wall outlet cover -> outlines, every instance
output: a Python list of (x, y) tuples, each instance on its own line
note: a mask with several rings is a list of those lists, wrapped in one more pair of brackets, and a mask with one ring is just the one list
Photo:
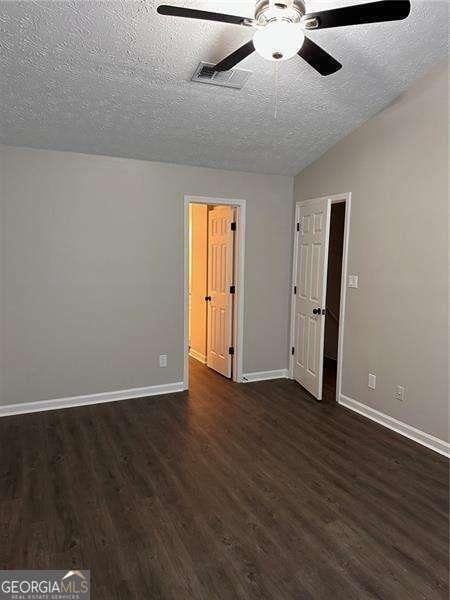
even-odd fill
[(376, 375), (369, 373), (368, 380), (368, 385), (369, 389), (376, 389)]
[(404, 386), (398, 385), (396, 388), (395, 395), (395, 399), (398, 401), (402, 402), (405, 400), (405, 396), (406, 390)]
[(162, 353), (159, 357), (159, 366), (160, 368), (164, 368), (167, 367), (167, 355), (163, 354)]

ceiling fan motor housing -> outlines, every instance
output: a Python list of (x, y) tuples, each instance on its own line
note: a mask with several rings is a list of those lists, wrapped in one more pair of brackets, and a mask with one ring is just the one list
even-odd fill
[(293, 23), (300, 22), (301, 18), (305, 15), (306, 10), (303, 0), (258, 0), (256, 4), (255, 13), (255, 18), (257, 25), (262, 26), (275, 20), (282, 20)]

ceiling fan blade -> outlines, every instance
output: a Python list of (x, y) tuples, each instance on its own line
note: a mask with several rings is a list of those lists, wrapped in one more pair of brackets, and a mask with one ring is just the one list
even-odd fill
[(253, 20), (243, 17), (207, 11), (193, 9), (181, 7), (165, 5), (161, 5), (157, 7), (157, 12), (162, 15), (181, 17), (227, 23), (239, 25), (245, 25)]
[(254, 52), (255, 48), (252, 40), (246, 44), (242, 46), (217, 64), (214, 68), (217, 71), (226, 71), (231, 69), (245, 58)]
[(411, 6), (409, 0), (384, 0), (365, 4), (349, 6), (330, 10), (311, 13), (305, 15), (302, 20), (306, 29), (318, 29), (361, 24), (400, 20), (405, 18), (409, 15)]
[(306, 36), (303, 44), (298, 54), (303, 59), (322, 75), (325, 76), (335, 73), (342, 68), (342, 64), (335, 59), (323, 49), (308, 38)]

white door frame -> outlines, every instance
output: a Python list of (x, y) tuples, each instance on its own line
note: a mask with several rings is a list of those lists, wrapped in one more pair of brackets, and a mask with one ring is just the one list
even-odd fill
[[(349, 241), (351, 210), (351, 192), (318, 198), (313, 200), (331, 200), (331, 204), (345, 203), (345, 217), (343, 247), (341, 285), (339, 320), (338, 345), (337, 367), (336, 388), (336, 399), (339, 403), (341, 393), (342, 383), (343, 352), (344, 338), (345, 316), (347, 289), (348, 251)], [(298, 253), (295, 237), (297, 233), (295, 229), (294, 234), (293, 267), (292, 276), (291, 310), (290, 348), (294, 347), (295, 329), (295, 301), (294, 288), (297, 284), (296, 278)], [(297, 202), (295, 208), (295, 228), (298, 221), (299, 207), (312, 199)], [(293, 380), (293, 357), (290, 352), (289, 367), (289, 377)]]
[(185, 195), (184, 200), (184, 343), (183, 347), (184, 355), (184, 365), (183, 382), (185, 391), (189, 388), (189, 309), (189, 204), (224, 205), (236, 207), (237, 217), (237, 225), (235, 245), (235, 278), (236, 292), (234, 302), (233, 333), (233, 345), (235, 349), (233, 364), (233, 381), (241, 383), (243, 371), (243, 342), (244, 320), (244, 284), (246, 205), (246, 201), (242, 199), (227, 199)]

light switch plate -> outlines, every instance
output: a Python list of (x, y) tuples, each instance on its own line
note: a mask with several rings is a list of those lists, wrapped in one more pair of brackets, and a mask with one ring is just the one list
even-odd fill
[(359, 279), (358, 275), (349, 275), (348, 280), (348, 287), (351, 288), (358, 289)]

